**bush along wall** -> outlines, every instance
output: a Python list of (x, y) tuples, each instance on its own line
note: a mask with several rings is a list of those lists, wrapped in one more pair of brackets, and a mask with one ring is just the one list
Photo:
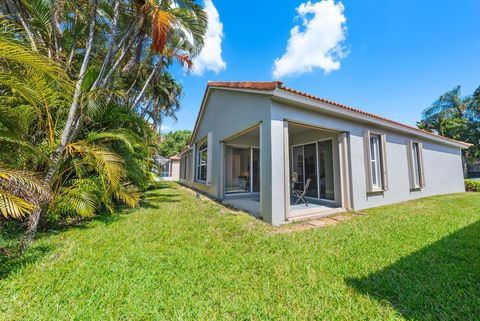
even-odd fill
[(466, 191), (473, 192), (480, 192), (480, 181), (478, 180), (465, 179), (465, 187)]

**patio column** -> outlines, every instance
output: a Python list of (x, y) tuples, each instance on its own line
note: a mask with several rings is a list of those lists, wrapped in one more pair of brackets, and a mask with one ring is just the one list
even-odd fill
[(219, 163), (219, 168), (220, 172), (219, 174), (218, 189), (218, 193), (217, 197), (220, 201), (224, 199), (225, 191), (225, 144), (222, 140), (222, 142), (220, 142)]
[[(260, 132), (261, 164), (261, 211), (263, 220), (274, 225), (279, 225), (284, 223), (286, 219), (289, 200), (286, 196), (288, 189), (288, 180), (286, 174), (288, 170), (285, 163), (285, 150), (288, 150), (288, 126), (283, 120), (270, 120), (262, 123)], [(287, 142), (285, 142), (285, 131), (287, 134)]]
[(352, 209), (351, 195), (350, 174), (350, 166), (349, 143), (349, 134), (345, 132), (338, 135), (339, 145), (340, 174), (341, 188), (341, 193), (342, 207), (348, 210)]

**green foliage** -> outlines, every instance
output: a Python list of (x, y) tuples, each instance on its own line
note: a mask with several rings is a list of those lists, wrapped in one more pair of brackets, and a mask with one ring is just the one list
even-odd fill
[(468, 160), (472, 160), (480, 158), (480, 87), (476, 89), (473, 94), (465, 97), (461, 96), (461, 88), (458, 86), (442, 95), (428, 108), (423, 111), (421, 121), (417, 123), (418, 128), (429, 131), (434, 132), (447, 137), (470, 143), (474, 145), (467, 150), (466, 156)]
[(465, 179), (465, 187), (466, 191), (473, 192), (480, 192), (480, 180)]
[(0, 164), (0, 214), (7, 218), (12, 218), (19, 219), (26, 216), (39, 207), (42, 202), (51, 200), (52, 196), (51, 191), (48, 186), (41, 181), (32, 173), (25, 171), (15, 170), (7, 168)]
[(182, 151), (188, 146), (190, 139), (191, 135), (191, 131), (187, 130), (178, 130), (180, 131), (175, 131), (163, 135), (159, 148), (160, 154), (165, 157), (170, 157), (176, 155)]
[[(191, 0), (174, 1), (88, 0), (57, 1), (35, 0), (7, 1), (0, 2), (1, 22), (0, 37), (0, 161), (2, 168), (12, 171), (8, 178), (0, 178), (0, 224), (7, 219), (17, 218), (27, 231), (23, 248), (33, 239), (40, 221), (53, 221), (68, 217), (91, 217), (101, 212), (113, 212), (120, 206), (137, 207), (143, 191), (152, 180), (153, 155), (158, 155), (159, 128), (166, 117), (176, 119), (183, 87), (169, 72), (169, 67), (175, 62), (190, 68), (194, 57), (202, 49), (207, 23), (207, 16), (201, 5)], [(14, 185), (20, 174), (30, 175), (48, 188), (50, 197), (43, 197), (24, 182)]]
[[(272, 227), (244, 213), (233, 211), (208, 200), (201, 199), (174, 184), (161, 183), (158, 189), (147, 192), (140, 208), (127, 211), (128, 215), (102, 216), (76, 228), (58, 229), (45, 235), (29, 248), (23, 257), (0, 257), (0, 296), (2, 300), (0, 319), (7, 320), (307, 320), (477, 320), (480, 313), (478, 281), (480, 253), (480, 193), (466, 193), (433, 197), (362, 211), (365, 215), (360, 215), (332, 226), (315, 228), (302, 222)], [(0, 246), (14, 248), (14, 234), (0, 233)]]

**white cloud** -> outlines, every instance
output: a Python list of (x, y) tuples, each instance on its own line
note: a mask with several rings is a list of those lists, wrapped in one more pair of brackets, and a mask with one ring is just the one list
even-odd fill
[(340, 68), (340, 59), (344, 58), (347, 54), (342, 44), (346, 37), (346, 19), (344, 13), (344, 7), (341, 1), (337, 3), (333, 0), (323, 0), (313, 3), (310, 1), (301, 4), (296, 10), (302, 22), (301, 26), (297, 25), (291, 29), (286, 51), (283, 56), (275, 60), (273, 74), (274, 78), (279, 78), (289, 75), (297, 75), (311, 71), (316, 68), (320, 68), (324, 70), (325, 74)]
[(171, 127), (167, 125), (161, 124), (160, 131), (162, 133), (164, 133), (172, 131), (172, 128)]
[(226, 64), (221, 55), (222, 51), (221, 45), (223, 36), (223, 25), (220, 20), (219, 14), (212, 1), (210, 0), (204, 0), (205, 10), (208, 16), (208, 23), (204, 47), (199, 55), (193, 61), (192, 73), (198, 75), (203, 75), (205, 71), (209, 70), (218, 73), (226, 68)]

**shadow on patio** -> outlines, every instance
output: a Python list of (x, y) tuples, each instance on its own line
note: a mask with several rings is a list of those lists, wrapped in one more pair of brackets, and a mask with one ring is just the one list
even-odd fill
[(478, 320), (480, 313), (480, 220), (444, 238), (421, 250), (401, 259), (389, 267), (361, 279), (346, 279), (347, 284), (356, 290), (380, 301), (389, 303), (406, 318), (422, 320)]

